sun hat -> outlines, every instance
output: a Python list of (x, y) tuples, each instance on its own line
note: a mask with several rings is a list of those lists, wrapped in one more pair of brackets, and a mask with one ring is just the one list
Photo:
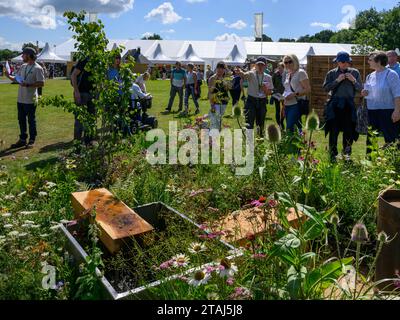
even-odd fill
[(344, 52), (346, 51), (342, 51), (338, 53), (336, 58), (332, 61), (335, 62), (352, 62), (352, 60), (349, 54), (350, 53)]

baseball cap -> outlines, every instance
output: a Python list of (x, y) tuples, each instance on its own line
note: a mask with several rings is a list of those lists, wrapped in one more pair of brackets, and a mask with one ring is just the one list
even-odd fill
[(352, 62), (352, 60), (349, 54), (350, 53), (348, 53), (344, 51), (338, 53), (336, 58), (332, 61), (335, 62)]
[(267, 60), (263, 57), (259, 57), (257, 58), (255, 63), (258, 64), (262, 64), (267, 65)]
[(22, 52), (22, 54), (26, 54), (36, 56), (37, 53), (35, 49), (31, 47), (25, 47)]

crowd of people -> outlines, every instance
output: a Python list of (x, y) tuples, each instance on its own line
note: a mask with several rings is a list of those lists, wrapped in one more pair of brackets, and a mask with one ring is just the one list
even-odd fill
[[(363, 83), (359, 70), (352, 67), (352, 60), (348, 52), (339, 52), (334, 61), (338, 66), (329, 71), (322, 86), (330, 96), (325, 106), (325, 131), (329, 138), (329, 151), (333, 162), (338, 155), (338, 135), (343, 132), (343, 155), (351, 156), (353, 143), (357, 141), (360, 131), (360, 121), (364, 121), (363, 126), (369, 127), (383, 135), (386, 144), (392, 144), (400, 138), (400, 66), (396, 51), (382, 52), (378, 51), (370, 54), (368, 59), (370, 67), (373, 71)], [(300, 65), (298, 57), (292, 53), (284, 57), (275, 70), (269, 70), (267, 60), (263, 57), (259, 57), (247, 68), (229, 67), (223, 62), (218, 63), (215, 70), (208, 66), (205, 74), (208, 90), (210, 129), (222, 130), (223, 119), (230, 101), (232, 101), (232, 110), (242, 99), (244, 102), (244, 113), (247, 129), (256, 129), (260, 137), (264, 136), (268, 102), (275, 107), (275, 116), (277, 124), (289, 134), (302, 131), (302, 116), (309, 113), (309, 101), (307, 97), (312, 90), (307, 72)], [(45, 68), (36, 62), (36, 51), (31, 48), (25, 48), (22, 55), (24, 63), (16, 72), (14, 76), (6, 72), (7, 77), (12, 81), (19, 83), (18, 102), (18, 118), (20, 130), (20, 139), (10, 147), (17, 148), (25, 146), (33, 147), (37, 135), (35, 113), (37, 91), (44, 86), (45, 76)], [(177, 93), (179, 98), (179, 111), (181, 116), (189, 116), (189, 103), (191, 99), (195, 107), (195, 115), (200, 113), (199, 101), (204, 75), (195, 65), (189, 63), (185, 70), (178, 61), (170, 73), (170, 96), (168, 106), (163, 114), (171, 113)], [(79, 106), (85, 107), (90, 113), (95, 114), (92, 92), (91, 74), (84, 69), (89, 60), (85, 59), (77, 63), (71, 75), (71, 81), (75, 103)], [(150, 73), (146, 72), (138, 77), (132, 85), (132, 101), (139, 101), (153, 99), (146, 89), (146, 81), (150, 79)], [(85, 135), (83, 126), (76, 115), (74, 130), (74, 139), (89, 143), (93, 138)], [(107, 71), (108, 80), (120, 81), (119, 70), (121, 63), (121, 56), (117, 56), (114, 65)], [(361, 94), (365, 102), (364, 108), (357, 106), (355, 100), (357, 93)], [(371, 136), (368, 130), (367, 154), (371, 152)], [(29, 123), (29, 142), (27, 132)]]

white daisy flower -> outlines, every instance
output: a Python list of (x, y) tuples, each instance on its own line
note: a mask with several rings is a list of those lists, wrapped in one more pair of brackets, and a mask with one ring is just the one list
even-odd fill
[(20, 238), (21, 238), (25, 237), (29, 234), (25, 232), (23, 233), (21, 233), (17, 236)]
[(13, 225), (11, 224), (5, 224), (4, 227), (5, 229), (9, 229), (13, 228)]
[(49, 234), (41, 234), (40, 236), (41, 238), (45, 238), (49, 236)]
[(19, 232), (17, 231), (12, 231), (8, 233), (8, 236), (13, 237), (15, 237), (19, 235)]
[(206, 251), (207, 249), (205, 245), (205, 244), (195, 242), (191, 244), (188, 250), (189, 250), (190, 253), (194, 254), (198, 254), (198, 253)]
[(20, 214), (23, 215), (27, 215), (25, 216), (29, 215), (32, 215), (38, 213), (38, 211), (21, 211)]
[(7, 185), (7, 181), (1, 181), (0, 184), (0, 186), (4, 186)]
[(178, 254), (172, 258), (173, 262), (173, 266), (176, 268), (181, 267), (187, 267), (190, 262), (190, 258), (183, 254)]
[(29, 224), (25, 224), (27, 223), (23, 224), (20, 226), (23, 228), (29, 228), (33, 225)]
[(47, 197), (48, 195), (48, 193), (43, 191), (42, 191), (38, 193), (38, 196), (41, 197)]
[(17, 195), (18, 198), (20, 198), (26, 195), (27, 193), (28, 192), (24, 191)]
[(13, 195), (8, 195), (4, 196), (4, 199), (7, 200), (14, 200), (15, 198), (15, 196)]
[(57, 184), (52, 182), (47, 182), (45, 186), (46, 189), (51, 189), (57, 186)]
[(61, 224), (67, 224), (71, 222), (68, 220), (63, 219), (61, 220), (60, 221)]
[(211, 276), (208, 272), (204, 270), (201, 270), (194, 273), (192, 278), (190, 279), (188, 283), (193, 286), (198, 286), (202, 285), (207, 284), (211, 277)]
[(30, 228), (35, 229), (37, 229), (41, 227), (40, 225), (30, 225)]
[(50, 226), (50, 230), (55, 230), (59, 229), (61, 225), (60, 224), (56, 224), (58, 225), (55, 225), (51, 227)]
[(236, 265), (228, 260), (229, 259), (222, 259), (219, 266), (217, 268), (217, 272), (219, 273), (220, 277), (233, 277), (238, 271), (238, 269)]
[(10, 216), (13, 214), (6, 212), (8, 213), (3, 213), (1, 216), (4, 218), (12, 217)]
[(35, 222), (30, 220), (25, 220), (24, 223), (26, 224), (30, 224), (31, 225), (35, 224)]

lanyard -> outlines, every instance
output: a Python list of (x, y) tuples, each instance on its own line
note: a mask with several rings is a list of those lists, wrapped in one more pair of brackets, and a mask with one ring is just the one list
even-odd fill
[(264, 75), (264, 73), (261, 77), (261, 81), (260, 82), (260, 78), (257, 72), (256, 71), (257, 82), (259, 87), (259, 91), (261, 92), (263, 87)]
[(25, 72), (24, 81), (26, 81), (28, 76), (29, 76), (33, 69), (35, 65), (32, 65), (29, 71), (27, 73), (27, 67), (25, 68)]

